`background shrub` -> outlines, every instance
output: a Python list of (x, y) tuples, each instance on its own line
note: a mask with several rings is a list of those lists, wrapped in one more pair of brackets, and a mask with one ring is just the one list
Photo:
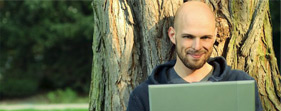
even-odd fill
[(74, 91), (70, 88), (66, 88), (65, 90), (59, 89), (55, 91), (49, 92), (47, 95), (47, 97), (50, 103), (72, 103), (77, 99), (77, 95), (75, 91)]
[(87, 94), (89, 90), (91, 72), (92, 54), (91, 46), (92, 42), (93, 20), (93, 16), (91, 6), (91, 1), (69, 1), (65, 0), (57, 1), (27, 0), (25, 1), (0, 1), (0, 97), (21, 96), (27, 96), (36, 93), (40, 91), (51, 90), (68, 87), (80, 93)]

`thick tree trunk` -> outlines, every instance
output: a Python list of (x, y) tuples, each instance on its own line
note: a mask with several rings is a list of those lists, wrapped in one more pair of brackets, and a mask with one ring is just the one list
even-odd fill
[[(219, 23), (220, 25), (225, 27), (229, 27), (229, 36), (222, 36), (222, 41), (225, 41), (222, 55), (225, 56), (228, 63), (230, 65), (235, 69), (240, 69), (248, 72), (251, 76), (255, 78), (258, 84), (261, 100), (263, 104), (264, 110), (269, 111), (280, 111), (281, 109), (280, 97), (281, 97), (280, 81), (281, 81), (280, 73), (278, 69), (277, 62), (274, 52), (272, 42), (272, 29), (270, 21), (269, 4), (269, 0), (241, 0), (243, 1), (233, 0), (227, 1), (223, 0), (219, 1), (215, 1), (210, 1), (211, 6), (213, 6), (219, 21), (228, 21), (225, 23)], [(220, 42), (218, 46), (220, 46)]]
[[(172, 25), (174, 15), (178, 7), (182, 4), (183, 0), (93, 0), (94, 20), (93, 51), (93, 55), (92, 78), (90, 96), (90, 110), (93, 111), (122, 111), (126, 110), (128, 100), (130, 92), (141, 82), (145, 80), (155, 66), (167, 61), (170, 55), (168, 53), (172, 45), (167, 36), (167, 28)], [(213, 54), (213, 56), (222, 56), (226, 57), (228, 64), (234, 68), (244, 70), (257, 80), (261, 99), (265, 110), (272, 111), (281, 110), (280, 101), (281, 94), (280, 83), (281, 78), (272, 46), (271, 24), (270, 21), (268, 0), (228, 0), (205, 0), (211, 6), (217, 17), (218, 35)]]

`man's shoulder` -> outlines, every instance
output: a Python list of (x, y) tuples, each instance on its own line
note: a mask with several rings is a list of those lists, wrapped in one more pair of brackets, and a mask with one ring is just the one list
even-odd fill
[(147, 81), (146, 81), (144, 82), (143, 82), (136, 87), (132, 92), (133, 95), (138, 96), (146, 96), (148, 92), (148, 85), (149, 85)]
[(142, 83), (135, 88), (130, 95), (128, 106), (128, 107), (127, 111), (148, 111), (149, 106), (148, 101), (149, 103), (148, 94), (148, 85), (147, 81), (146, 81)]
[(244, 71), (235, 69), (234, 69), (230, 71), (230, 79), (237, 80), (253, 80), (253, 79), (249, 74)]

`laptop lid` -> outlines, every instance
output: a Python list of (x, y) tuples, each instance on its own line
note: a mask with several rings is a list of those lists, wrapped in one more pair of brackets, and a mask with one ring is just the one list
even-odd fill
[(253, 80), (248, 80), (246, 81), (239, 81), (217, 82), (204, 82), (185, 84), (176, 84), (154, 85), (149, 85), (149, 97), (150, 111), (255, 111), (255, 84)]

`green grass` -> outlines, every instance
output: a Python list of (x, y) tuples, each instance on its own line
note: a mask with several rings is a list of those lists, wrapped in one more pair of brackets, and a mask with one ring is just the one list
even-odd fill
[[(88, 111), (88, 107), (84, 107), (86, 103), (87, 106), (89, 104), (87, 104), (89, 100), (88, 96), (83, 96), (79, 95), (73, 90), (69, 88), (65, 88), (67, 89), (59, 89), (52, 91), (35, 95), (31, 97), (20, 99), (14, 99), (8, 100), (8, 99), (4, 101), (0, 101), (0, 111)], [(80, 105), (82, 105), (82, 107), (78, 106), (80, 107), (73, 108), (72, 105), (71, 106), (67, 106), (70, 104)], [(51, 105), (61, 105), (67, 105), (65, 106), (60, 106), (63, 108), (57, 108)], [(47, 109), (38, 108), (38, 106), (44, 106), (45, 104)], [(27, 106), (27, 107), (25, 106), (26, 104)]]
[[(87, 103), (89, 102), (89, 98), (88, 95), (80, 95), (76, 92), (73, 90), (69, 88), (65, 88), (67, 89), (59, 89), (47, 92), (40, 93), (29, 97), (17, 98), (1, 100), (0, 102), (0, 106), (2, 105), (6, 105), (23, 104), (62, 104), (79, 103)], [(1, 108), (0, 110), (1, 111)]]
[(0, 111), (88, 111), (88, 109), (53, 109), (45, 110), (31, 109), (25, 109), (11, 110), (1, 110), (0, 108)]

